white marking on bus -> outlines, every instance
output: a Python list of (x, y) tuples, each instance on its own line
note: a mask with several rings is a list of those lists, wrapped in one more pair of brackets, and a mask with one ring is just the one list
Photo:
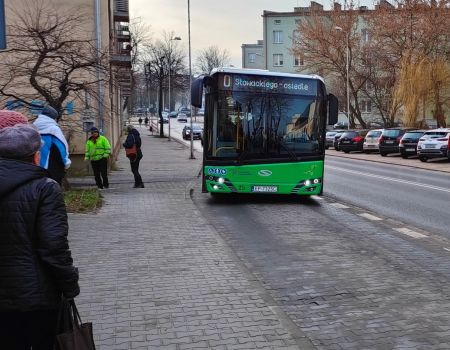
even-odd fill
[(400, 233), (404, 234), (413, 238), (415, 238), (419, 239), (428, 237), (427, 235), (417, 232), (407, 228), (403, 227), (404, 228), (394, 228), (394, 230)]
[(350, 208), (349, 207), (343, 204), (339, 203), (332, 203), (331, 205), (337, 208), (346, 209)]
[(359, 213), (361, 214), (357, 214), (360, 216), (373, 221), (377, 221), (384, 220), (376, 216), (372, 215), (368, 213)]
[(409, 181), (401, 179), (397, 179), (389, 177), (377, 175), (372, 174), (368, 173), (345, 169), (337, 167), (327, 165), (328, 168), (344, 172), (361, 175), (390, 181), (394, 182), (398, 182), (403, 184), (407, 184), (416, 186), (426, 188), (450, 193), (450, 189), (431, 185), (426, 185), (426, 184)]

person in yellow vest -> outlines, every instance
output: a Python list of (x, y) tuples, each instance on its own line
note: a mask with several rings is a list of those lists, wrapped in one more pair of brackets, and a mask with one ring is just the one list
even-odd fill
[(111, 154), (111, 147), (109, 142), (106, 137), (100, 134), (98, 128), (94, 127), (90, 129), (91, 135), (87, 141), (86, 146), (85, 160), (90, 161), (93, 169), (96, 183), (99, 189), (108, 188), (109, 184), (107, 171), (108, 159)]

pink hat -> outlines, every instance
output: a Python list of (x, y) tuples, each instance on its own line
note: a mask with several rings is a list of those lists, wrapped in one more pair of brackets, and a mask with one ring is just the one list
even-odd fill
[(28, 118), (22, 114), (18, 112), (9, 110), (0, 110), (0, 130), (6, 127), (15, 126), (13, 125), (22, 124), (28, 124)]

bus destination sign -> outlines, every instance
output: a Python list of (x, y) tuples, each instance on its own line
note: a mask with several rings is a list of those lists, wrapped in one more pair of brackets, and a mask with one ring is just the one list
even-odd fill
[(277, 93), (301, 95), (308, 95), (312, 96), (317, 95), (317, 80), (311, 79), (274, 76), (270, 77), (266, 76), (235, 74), (222, 74), (219, 78), (219, 89), (246, 92), (262, 92)]

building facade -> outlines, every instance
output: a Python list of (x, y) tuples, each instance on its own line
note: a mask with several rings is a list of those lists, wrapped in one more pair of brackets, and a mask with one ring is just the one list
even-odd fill
[[(42, 4), (63, 17), (68, 13), (73, 14), (82, 13), (82, 21), (77, 27), (78, 33), (73, 33), (74, 39), (87, 38), (92, 41), (93, 51), (103, 63), (103, 70), (97, 69), (96, 74), (91, 67), (84, 72), (79, 70), (75, 79), (81, 80), (85, 77), (93, 80), (92, 87), (93, 95), (88, 92), (71, 93), (65, 100), (63, 114), (60, 123), (69, 143), (73, 171), (82, 173), (88, 169), (84, 159), (85, 142), (88, 135), (87, 130), (93, 126), (97, 126), (110, 141), (116, 155), (119, 149), (126, 103), (131, 91), (131, 38), (129, 30), (129, 13), (128, 0), (43, 0)], [(7, 37), (7, 50), (8, 48), (8, 28), (19, 20), (20, 13), (30, 13), (30, 6), (40, 6), (25, 0), (5, 0)], [(39, 113), (39, 109), (29, 108), (28, 104), (16, 104), (11, 96), (2, 95), (0, 97), (0, 108), (16, 108), (29, 115), (30, 119)], [(34, 93), (33, 105), (36, 100), (40, 106), (47, 103), (46, 98), (37, 92), (28, 83), (14, 90), (15, 95), (25, 100)], [(6, 52), (0, 52), (0, 58), (10, 54)]]
[(242, 44), (241, 49), (242, 47), (242, 67), (252, 69), (265, 69), (265, 65), (264, 46), (263, 40), (258, 40), (256, 44)]

